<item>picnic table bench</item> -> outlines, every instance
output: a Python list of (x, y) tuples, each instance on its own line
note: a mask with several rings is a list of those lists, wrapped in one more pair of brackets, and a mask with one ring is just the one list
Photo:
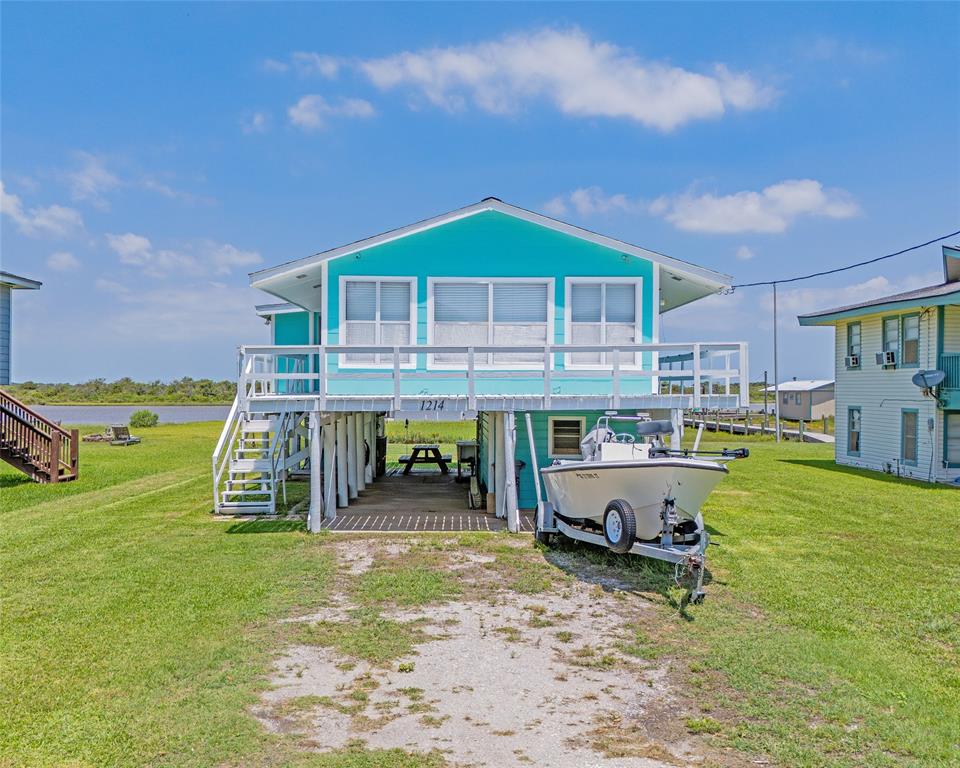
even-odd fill
[(411, 454), (399, 458), (400, 463), (405, 464), (402, 475), (408, 475), (415, 464), (435, 464), (439, 466), (442, 474), (448, 474), (449, 469), (448, 464), (452, 459), (451, 455), (441, 455), (439, 445), (435, 444), (418, 444), (413, 446)]

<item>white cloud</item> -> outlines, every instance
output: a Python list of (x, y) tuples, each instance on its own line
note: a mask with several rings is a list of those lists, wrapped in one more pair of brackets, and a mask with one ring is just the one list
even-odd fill
[(761, 192), (745, 191), (719, 196), (709, 193), (698, 195), (691, 192), (659, 198), (649, 205), (649, 213), (664, 218), (680, 230), (708, 233), (730, 234), (747, 232), (768, 233), (783, 233), (798, 217), (811, 216), (844, 219), (859, 215), (860, 208), (849, 193), (841, 189), (824, 187), (819, 181), (803, 179), (785, 181), (766, 187)]
[(267, 58), (262, 61), (261, 66), (264, 71), (274, 73), (283, 73), (289, 70), (289, 65), (285, 62), (275, 59)]
[(584, 188), (579, 188), (567, 194), (555, 197), (544, 204), (542, 209), (549, 215), (559, 217), (567, 214), (571, 208), (583, 217), (617, 212), (626, 213), (641, 211), (643, 204), (621, 193), (608, 195), (598, 185)]
[(752, 249), (745, 245), (740, 245), (737, 249), (735, 253), (736, 258), (741, 261), (748, 261), (754, 258), (756, 254)]
[(265, 133), (269, 130), (270, 122), (270, 118), (269, 113), (258, 111), (241, 118), (241, 128), (244, 134), (260, 134)]
[(74, 271), (80, 268), (80, 262), (72, 253), (64, 251), (53, 252), (47, 259), (46, 263), (49, 268), (55, 271), (62, 272)]
[(261, 262), (261, 257), (257, 252), (241, 250), (230, 244), (213, 242), (208, 240), (202, 244), (202, 252), (213, 268), (216, 275), (225, 275), (231, 273), (236, 268), (242, 268), (252, 266)]
[(339, 71), (341, 64), (340, 60), (333, 56), (309, 52), (293, 52), (290, 57), (293, 65), (301, 75), (307, 76), (316, 74), (329, 79), (335, 78)]
[(241, 250), (230, 244), (207, 240), (199, 241), (179, 250), (155, 248), (148, 238), (132, 233), (106, 235), (108, 245), (119, 257), (121, 263), (128, 266), (139, 267), (146, 276), (161, 278), (175, 272), (193, 276), (214, 275), (228, 275), (235, 269), (260, 264), (261, 258), (257, 252)]
[[(786, 290), (781, 286), (778, 290), (778, 311), (781, 323), (796, 325), (796, 316), (831, 308), (850, 305), (939, 283), (943, 281), (942, 272), (928, 272), (892, 279), (885, 276), (876, 276), (860, 282), (841, 286), (817, 287), (800, 287)], [(772, 313), (772, 296), (768, 290), (760, 299), (760, 306)]]
[(351, 98), (344, 99), (336, 104), (329, 103), (324, 97), (314, 94), (303, 96), (297, 103), (288, 109), (288, 116), (292, 124), (306, 131), (312, 131), (322, 129), (326, 125), (328, 118), (334, 117), (355, 118), (369, 118), (375, 116), (375, 111), (372, 105), (363, 99)]
[(103, 158), (88, 152), (75, 152), (81, 166), (65, 173), (65, 175), (73, 200), (88, 202), (102, 210), (108, 210), (110, 206), (105, 193), (121, 185), (120, 179), (107, 168)]
[(253, 311), (255, 299), (250, 290), (230, 286), (217, 282), (205, 282), (171, 285), (153, 289), (132, 291), (121, 285), (108, 280), (100, 280), (97, 287), (116, 297), (117, 303), (111, 305), (105, 321), (114, 333), (148, 342), (162, 343), (173, 342), (179, 345), (207, 340), (221, 340), (234, 344), (247, 340), (256, 340), (262, 336), (262, 324)]
[(751, 110), (768, 107), (776, 97), (775, 91), (746, 73), (737, 73), (718, 63), (707, 74), (689, 71), (663, 62), (644, 61), (632, 51), (607, 42), (595, 41), (580, 29), (559, 30), (548, 28), (470, 45), (405, 52), (359, 63), (360, 69), (381, 91), (405, 86), (418, 92), (430, 103), (448, 110), (462, 110), (470, 101), (482, 110), (496, 114), (511, 114), (538, 98), (549, 101), (563, 114), (580, 117), (601, 117), (629, 119), (662, 131), (670, 131), (692, 120), (721, 117), (728, 109)]
[(74, 209), (58, 205), (31, 208), (29, 211), (24, 208), (21, 200), (17, 195), (7, 192), (2, 182), (0, 182), (0, 213), (9, 216), (23, 235), (30, 237), (47, 236), (61, 238), (67, 238), (82, 232), (84, 227), (82, 216)]

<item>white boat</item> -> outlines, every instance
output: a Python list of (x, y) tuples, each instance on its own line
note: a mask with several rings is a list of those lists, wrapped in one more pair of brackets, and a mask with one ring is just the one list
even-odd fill
[[(548, 534), (554, 530), (582, 540), (603, 543), (615, 552), (630, 552), (686, 565), (697, 571), (694, 596), (700, 598), (704, 554), (709, 538), (699, 509), (715, 487), (729, 473), (725, 462), (748, 456), (748, 450), (699, 451), (696, 444), (693, 450), (669, 450), (663, 442), (663, 436), (671, 434), (674, 426), (668, 421), (655, 421), (642, 417), (611, 416), (603, 416), (581, 443), (582, 460), (559, 461), (541, 470), (547, 499), (546, 516), (540, 513), (537, 530)], [(636, 433), (616, 433), (609, 426), (611, 421), (632, 422)], [(603, 538), (589, 533), (590, 528), (602, 528)]]

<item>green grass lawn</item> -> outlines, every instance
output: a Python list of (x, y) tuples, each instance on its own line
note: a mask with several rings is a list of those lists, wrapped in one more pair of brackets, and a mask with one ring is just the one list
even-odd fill
[[(80, 480), (58, 486), (34, 486), (5, 467), (0, 470), (0, 712), (0, 764), (95, 766), (439, 766), (441, 758), (352, 748), (328, 756), (288, 751), (281, 738), (266, 734), (247, 710), (258, 698), (263, 671), (295, 632), (277, 620), (324, 600), (336, 572), (328, 535), (310, 536), (299, 523), (229, 523), (211, 519), (210, 455), (220, 424), (194, 424), (140, 430), (144, 443), (128, 448), (83, 444)], [(707, 602), (681, 611), (651, 589), (655, 607), (637, 645), (650, 655), (675, 658), (677, 676), (703, 706), (697, 730), (747, 755), (789, 766), (931, 766), (960, 764), (960, 560), (960, 492), (834, 466), (830, 446), (704, 435), (706, 444), (749, 445), (752, 452), (711, 497), (704, 514), (713, 531)], [(408, 586), (394, 574), (377, 574), (361, 584), (364, 611), (373, 612), (402, 593), (436, 587), (415, 570)], [(521, 568), (521, 558), (544, 558), (532, 544), (527, 551), (513, 549), (503, 568)], [(470, 534), (464, 544), (495, 543), (498, 535)], [(457, 435), (438, 425), (438, 441), (450, 446)]]

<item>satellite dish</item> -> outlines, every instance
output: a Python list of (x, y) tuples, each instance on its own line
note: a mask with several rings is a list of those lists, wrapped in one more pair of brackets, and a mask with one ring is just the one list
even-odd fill
[(922, 370), (914, 374), (912, 378), (913, 385), (925, 389), (931, 389), (941, 384), (944, 380), (946, 376), (945, 372), (940, 370)]

